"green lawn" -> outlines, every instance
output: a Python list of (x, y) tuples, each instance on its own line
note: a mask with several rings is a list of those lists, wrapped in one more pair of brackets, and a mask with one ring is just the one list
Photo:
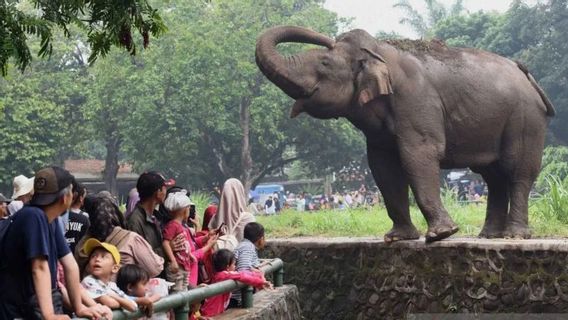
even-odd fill
[[(300, 236), (381, 236), (391, 228), (392, 224), (384, 207), (379, 206), (370, 209), (330, 210), (310, 212), (297, 212), (293, 210), (287, 210), (275, 216), (259, 216), (257, 220), (265, 227), (268, 238), (276, 238)], [(453, 203), (445, 205), (454, 220), (460, 227), (459, 236), (477, 236), (482, 228), (485, 217), (485, 204), (475, 205), (476, 204), (462, 205)], [(560, 222), (554, 217), (546, 217), (531, 205), (530, 216), (530, 225), (533, 230), (533, 237), (568, 237), (568, 224)], [(423, 235), (427, 227), (426, 223), (420, 212), (416, 207), (411, 207), (412, 220)]]

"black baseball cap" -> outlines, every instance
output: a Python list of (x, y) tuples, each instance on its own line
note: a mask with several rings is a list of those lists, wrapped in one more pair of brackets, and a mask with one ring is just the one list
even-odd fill
[(64, 194), (60, 193), (72, 184), (74, 177), (66, 170), (60, 167), (52, 166), (37, 171), (35, 175), (34, 186), (34, 193), (32, 198), (30, 204), (38, 206), (43, 206), (52, 204), (60, 197)]

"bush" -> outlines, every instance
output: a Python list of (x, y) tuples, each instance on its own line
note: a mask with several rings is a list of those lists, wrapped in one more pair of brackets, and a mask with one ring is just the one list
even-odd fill
[(535, 213), (543, 217), (544, 219), (549, 220), (555, 219), (560, 222), (564, 223), (568, 223), (568, 177), (563, 180), (556, 176), (549, 175), (544, 178), (543, 189), (542, 193), (534, 200), (532, 204)]

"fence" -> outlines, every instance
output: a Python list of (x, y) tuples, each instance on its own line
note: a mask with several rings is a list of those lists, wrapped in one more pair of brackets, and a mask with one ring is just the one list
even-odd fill
[[(236, 290), (240, 288), (242, 291), (242, 302), (244, 308), (249, 308), (253, 306), (253, 288), (242, 283), (232, 280), (227, 280), (218, 283), (170, 295), (161, 299), (154, 304), (154, 312), (165, 312), (172, 309), (174, 310), (176, 320), (187, 320), (189, 313), (189, 304), (217, 295)], [(276, 258), (271, 260), (266, 260), (266, 262), (261, 268), (265, 275), (274, 274), (273, 280), (275, 288), (283, 285), (283, 263), (281, 259)], [(113, 320), (135, 319), (145, 316), (141, 311), (131, 312), (116, 310), (113, 313)]]

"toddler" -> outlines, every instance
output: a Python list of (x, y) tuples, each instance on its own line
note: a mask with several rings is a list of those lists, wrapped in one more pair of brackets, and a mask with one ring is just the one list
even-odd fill
[[(266, 281), (263, 274), (259, 272), (241, 271), (239, 272), (235, 271), (236, 267), (236, 260), (234, 254), (230, 251), (226, 249), (219, 249), (213, 256), (213, 266), (216, 272), (212, 279), (211, 283), (215, 283), (227, 280), (236, 280), (258, 288), (272, 288), (272, 284), (268, 281)], [(223, 294), (211, 297), (206, 299), (201, 308), (201, 315), (208, 317), (220, 314), (227, 308), (232, 293), (228, 292)]]
[(97, 302), (107, 306), (112, 309), (123, 308), (129, 311), (135, 311), (137, 308), (137, 303), (129, 299), (123, 291), (119, 289), (115, 282), (111, 281), (112, 277), (120, 270), (120, 254), (118, 250), (114, 245), (104, 242), (100, 242), (94, 238), (90, 238), (85, 243), (83, 249), (85, 253), (89, 256), (88, 269), (89, 275), (84, 278), (81, 283), (83, 287), (87, 290), (90, 296)]
[(147, 295), (147, 285), (150, 279), (148, 273), (141, 267), (134, 264), (128, 264), (121, 267), (122, 268), (118, 271), (116, 283), (120, 290), (126, 293), (132, 300), (136, 302), (139, 308), (143, 311), (146, 316), (150, 317), (153, 312), (153, 303), (157, 301), (161, 298), (159, 294)]
[[(185, 190), (180, 190), (182, 191), (170, 193), (164, 203), (165, 208), (168, 210), (172, 219), (165, 226), (163, 230), (163, 244), (164, 250), (169, 261), (169, 266), (166, 271), (166, 279), (174, 283), (173, 292), (184, 291), (188, 289), (189, 283), (189, 279), (191, 268), (191, 263), (197, 259), (192, 255), (190, 246), (191, 236), (190, 231), (188, 227), (184, 225), (184, 221), (187, 221), (191, 204), (192, 204)], [(181, 251), (173, 251), (171, 241), (180, 234), (183, 234), (185, 239), (185, 249)]]

